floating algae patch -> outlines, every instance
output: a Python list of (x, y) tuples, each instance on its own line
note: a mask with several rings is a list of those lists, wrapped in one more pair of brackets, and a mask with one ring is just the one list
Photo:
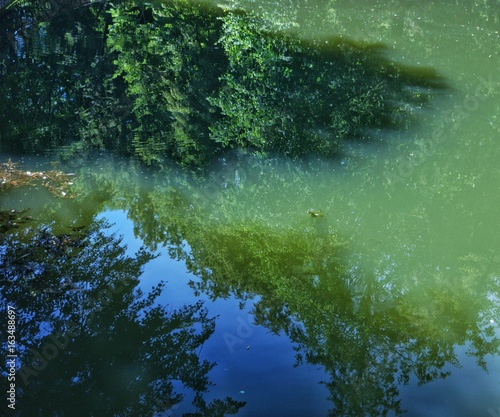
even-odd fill
[(30, 185), (39, 183), (46, 188), (53, 194), (59, 197), (70, 198), (76, 196), (71, 190), (73, 182), (74, 173), (66, 173), (57, 170), (41, 171), (37, 172), (26, 170), (22, 170), (17, 167), (19, 163), (13, 163), (10, 158), (8, 161), (0, 164), (0, 191), (11, 188)]

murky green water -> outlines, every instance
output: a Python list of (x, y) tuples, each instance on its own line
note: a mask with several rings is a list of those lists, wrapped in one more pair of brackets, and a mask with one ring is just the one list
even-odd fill
[[(1, 163), (11, 156), (24, 170), (47, 172), (51, 160), (62, 158), (57, 168), (76, 174), (72, 188), (77, 197), (54, 196), (40, 184), (0, 191), (0, 209), (25, 210), (32, 219), (1, 235), (3, 335), (8, 334), (6, 305), (17, 308), (14, 352), (5, 335), (2, 341), (7, 364), (2, 371), (2, 387), (9, 391), (9, 354), (16, 355), (15, 411), (2, 402), (6, 415), (53, 416), (220, 416), (234, 413), (238, 416), (500, 416), (500, 253), (500, 119), (499, 2), (369, 2), (293, 0), (284, 4), (268, 1), (232, 4), (266, 19), (265, 36), (278, 29), (288, 31), (286, 44), (275, 38), (260, 49), (229, 43), (256, 27), (236, 17), (225, 22), (233, 72), (226, 72), (220, 96), (213, 62), (224, 62), (219, 47), (200, 53), (191, 39), (211, 39), (204, 21), (220, 13), (185, 13), (179, 31), (172, 30), (171, 56), (141, 49), (155, 36), (166, 41), (146, 16), (139, 26), (105, 26), (124, 72), (111, 80), (113, 64), (103, 62), (102, 44), (88, 36), (90, 26), (104, 15), (97, 6), (92, 17), (79, 10), (36, 35), (9, 37), (18, 54), (3, 48), (0, 126)], [(235, 147), (248, 142), (270, 154), (216, 151), (195, 138), (210, 136)], [(170, 151), (176, 161), (189, 167), (201, 160), (191, 152), (198, 146), (203, 155), (216, 154), (195, 175), (157, 156)], [(334, 158), (305, 153), (300, 140), (305, 134), (321, 154), (329, 156), (335, 141)], [(256, 68), (237, 67), (255, 50)], [(285, 48), (280, 58), (265, 59), (264, 51)], [(286, 146), (269, 144), (281, 135), (291, 137)], [(350, 104), (331, 114), (329, 108), (341, 99)], [(382, 45), (384, 49), (361, 49), (357, 42)], [(319, 64), (339, 63), (326, 71)], [(327, 78), (332, 89), (321, 88)], [(276, 68), (286, 70), (274, 79)], [(117, 33), (135, 33), (122, 39)]]

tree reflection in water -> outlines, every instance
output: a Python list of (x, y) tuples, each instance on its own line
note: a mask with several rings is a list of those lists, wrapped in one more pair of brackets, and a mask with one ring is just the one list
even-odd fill
[(98, 2), (46, 20), (41, 27), (33, 24), (28, 31), (21, 31), (30, 7), (9, 9), (3, 17), (8, 23), (0, 31), (0, 56), (3, 60), (0, 76), (0, 112), (4, 121), (0, 127), (4, 149), (9, 152), (26, 153), (53, 150), (68, 159), (93, 149), (105, 149), (128, 155), (134, 154), (147, 164), (160, 164), (166, 157), (192, 169), (204, 166), (230, 149), (241, 148), (265, 154), (273, 152), (299, 159), (312, 153), (328, 157), (338, 154), (346, 140), (375, 140), (379, 131), (405, 129), (417, 121), (417, 116), (447, 84), (433, 69), (411, 68), (392, 62), (384, 56), (385, 45), (360, 43), (337, 37), (304, 41), (294, 30), (284, 30), (278, 21), (266, 20), (253, 13), (227, 7), (216, 7), (179, 0), (160, 2), (127, 0), (115, 3)]
[[(424, 267), (413, 276), (396, 280), (388, 276), (372, 274), (355, 267), (346, 268), (350, 248), (338, 238), (329, 211), (317, 219), (308, 215), (308, 188), (301, 186), (304, 174), (299, 172), (295, 181), (283, 182), (280, 171), (269, 169), (270, 161), (256, 158), (247, 166), (240, 161), (232, 169), (238, 170), (240, 180), (237, 186), (223, 182), (219, 189), (206, 191), (203, 186), (175, 175), (158, 175), (158, 186), (142, 187), (134, 163), (123, 166), (99, 164), (102, 170), (89, 169), (75, 185), (77, 207), (88, 201), (90, 209), (100, 213), (103, 207), (124, 209), (134, 225), (134, 232), (152, 251), (164, 244), (171, 258), (183, 260), (198, 280), (191, 283), (195, 296), (202, 293), (212, 299), (233, 297), (253, 304), (254, 321), (275, 333), (285, 333), (295, 345), (297, 365), (303, 362), (321, 365), (330, 376), (326, 383), (333, 405), (331, 415), (369, 415), (402, 414), (398, 390), (413, 377), (421, 385), (447, 376), (459, 362), (455, 349), (460, 345), (485, 368), (487, 356), (498, 354), (500, 342), (491, 319), (499, 316), (497, 263), (488, 264), (484, 258), (471, 254), (462, 258), (460, 270), (443, 270), (429, 278)], [(30, 383), (22, 388), (22, 394), (35, 402), (23, 405), (36, 415), (35, 408), (70, 411), (78, 415), (81, 398), (96, 398), (80, 409), (90, 414), (97, 406), (121, 415), (140, 415), (161, 403), (174, 407), (181, 399), (173, 380), (196, 392), (195, 405), (200, 415), (235, 412), (242, 405), (229, 400), (204, 405), (202, 394), (208, 386), (207, 374), (213, 365), (199, 359), (195, 352), (214, 331), (214, 322), (199, 303), (171, 312), (153, 303), (164, 287), (160, 286), (145, 297), (135, 290), (143, 265), (153, 257), (147, 249), (141, 249), (135, 257), (128, 257), (118, 238), (105, 235), (105, 226), (93, 221), (92, 226), (67, 234), (54, 234), (50, 228), (27, 235), (21, 230), (3, 237), (1, 266), (7, 281), (2, 284), (2, 302), (15, 303), (18, 308), (22, 364), (37, 374), (22, 371)], [(254, 195), (274, 192), (278, 184), (289, 197), (296, 193), (295, 204), (305, 206), (301, 217), (292, 219), (269, 215), (270, 208), (251, 203)], [(46, 364), (32, 360), (35, 351), (52, 356), (45, 346), (56, 343), (50, 334), (63, 344), (67, 333), (73, 335), (67, 345)], [(252, 182), (246, 169), (269, 173)], [(94, 217), (82, 212), (82, 218)]]
[[(460, 366), (456, 349), (460, 345), (485, 369), (487, 355), (499, 354), (500, 341), (494, 330), (496, 325), (489, 319), (500, 316), (498, 297), (498, 281), (492, 268), (487, 269), (485, 259), (471, 254), (463, 258), (458, 275), (445, 270), (427, 279), (410, 277), (396, 281), (387, 276), (368, 273), (358, 268), (346, 268), (347, 247), (338, 239), (326, 212), (324, 217), (311, 218), (304, 209), (302, 220), (290, 225), (289, 220), (265, 216), (270, 211), (246, 200), (253, 195), (274, 192), (278, 183), (284, 195), (293, 195), (292, 188), (304, 194), (307, 190), (296, 183), (280, 181), (280, 172), (270, 170), (257, 181), (246, 180), (245, 167), (242, 163), (237, 168), (242, 179), (238, 186), (226, 186), (206, 197), (205, 192), (185, 184), (180, 189), (160, 187), (141, 194), (141, 208), (130, 206), (129, 216), (134, 222), (136, 232), (153, 247), (160, 242), (169, 245), (171, 256), (185, 261), (188, 269), (201, 279), (191, 283), (195, 294), (204, 293), (212, 299), (235, 297), (243, 301), (259, 299), (253, 303), (254, 321), (277, 334), (284, 332), (296, 344), (297, 364), (304, 362), (323, 366), (331, 378), (326, 383), (333, 403), (332, 416), (385, 415), (391, 412), (402, 414), (398, 388), (414, 378), (421, 384), (447, 377), (453, 368), (448, 365)], [(252, 170), (264, 171), (265, 161), (250, 163)], [(307, 196), (298, 196), (295, 205), (307, 204)], [(429, 276), (424, 270), (415, 272), (421, 277)], [(240, 191), (245, 187), (252, 189), (251, 194)], [(142, 214), (155, 212), (153, 217)]]
[(210, 318), (200, 302), (173, 310), (164, 305), (155, 305), (155, 300), (165, 287), (162, 283), (144, 295), (137, 287), (143, 266), (154, 256), (143, 248), (133, 257), (127, 256), (119, 238), (105, 234), (106, 225), (96, 221), (87, 229), (64, 235), (54, 235), (48, 227), (41, 232), (24, 232), (2, 237), (1, 267), (4, 278), (1, 288), (2, 310), (9, 304), (16, 306), (18, 363), (22, 365), (17, 374), (18, 399), (15, 416), (85, 416), (96, 415), (151, 416), (154, 412), (173, 408), (183, 400), (181, 390), (194, 392), (195, 416), (220, 416), (237, 412), (244, 404), (228, 398), (207, 403), (202, 396), (210, 384), (207, 374), (214, 365), (198, 357), (197, 351), (212, 334), (215, 327), (215, 318)]
[[(37, 152), (65, 145), (64, 156), (69, 159), (90, 149), (106, 149), (128, 155), (135, 154), (145, 163), (158, 163), (164, 170), (160, 185), (153, 189), (142, 188), (130, 172), (94, 170), (78, 187), (81, 196), (95, 203), (95, 214), (105, 206), (126, 210), (138, 234), (151, 250), (164, 243), (173, 258), (184, 260), (190, 271), (201, 279), (192, 288), (213, 298), (232, 296), (247, 301), (258, 295), (253, 311), (256, 322), (276, 333), (285, 332), (296, 345), (297, 360), (322, 365), (329, 374), (328, 386), (335, 416), (402, 414), (398, 388), (414, 376), (420, 384), (448, 376), (448, 364), (459, 365), (454, 348), (467, 344), (468, 352), (484, 367), (487, 354), (498, 354), (499, 340), (488, 318), (499, 317), (498, 278), (483, 268), (486, 260), (473, 254), (463, 257), (461, 270), (428, 275), (415, 270), (415, 277), (397, 278), (346, 267), (346, 249), (327, 218), (309, 218), (304, 207), (304, 221), (276, 218), (253, 202), (253, 196), (281, 192), (298, 206), (310, 196), (312, 181), (301, 180), (306, 173), (279, 176), (262, 160), (226, 173), (236, 179), (232, 188), (224, 178), (215, 193), (204, 193), (160, 162), (165, 155), (186, 166), (201, 166), (224, 149), (236, 147), (297, 157), (314, 152), (329, 156), (338, 152), (341, 139), (370, 139), (373, 131), (405, 128), (445, 84), (436, 72), (402, 67), (384, 58), (380, 45), (362, 45), (340, 38), (308, 43), (288, 32), (272, 33), (270, 23), (238, 10), (192, 7), (182, 0), (157, 4), (130, 0), (117, 3), (102, 2), (73, 12), (72, 19), (53, 19), (24, 38), (12, 36), (25, 19), (22, 13), (11, 12), (2, 28), (0, 102), (2, 145), (7, 151)], [(164, 286), (159, 286), (146, 296), (135, 290), (143, 265), (153, 257), (146, 249), (129, 258), (117, 237), (106, 236), (98, 223), (67, 237), (48, 229), (26, 236), (16, 234), (2, 237), (2, 305), (13, 302), (19, 310), (19, 352), (26, 384), (20, 386), (20, 413), (27, 415), (144, 415), (179, 404), (182, 394), (176, 391), (175, 380), (195, 392), (196, 414), (206, 416), (235, 412), (243, 405), (230, 399), (205, 403), (202, 395), (209, 383), (207, 375), (213, 364), (200, 360), (195, 352), (214, 332), (214, 322), (199, 303), (172, 311), (154, 303)], [(248, 180), (256, 173), (265, 173), (260, 183)]]

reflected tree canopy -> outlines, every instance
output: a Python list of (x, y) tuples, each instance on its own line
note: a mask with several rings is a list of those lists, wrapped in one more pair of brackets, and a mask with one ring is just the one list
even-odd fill
[[(331, 377), (325, 382), (334, 405), (330, 415), (385, 415), (391, 412), (402, 414), (399, 398), (399, 387), (415, 377), (421, 385), (447, 376), (453, 371), (448, 365), (460, 366), (456, 350), (460, 345), (484, 368), (486, 355), (499, 353), (500, 342), (492, 319), (500, 314), (498, 277), (494, 273), (499, 263), (487, 265), (484, 259), (471, 254), (462, 258), (460, 271), (443, 271), (426, 279), (426, 272), (394, 282), (390, 275), (368, 273), (358, 268), (346, 268), (347, 247), (332, 226), (330, 212), (319, 218), (309, 217), (305, 210), (290, 226), (290, 218), (280, 219), (284, 214), (267, 207), (251, 206), (246, 198), (275, 190), (278, 183), (285, 187), (299, 188), (297, 183), (280, 181), (280, 171), (267, 169), (267, 175), (256, 182), (246, 179), (245, 165), (239, 164), (227, 169), (227, 175), (237, 167), (239, 181), (230, 183), (222, 177), (220, 190), (206, 190), (192, 182), (164, 182), (148, 190), (137, 190), (128, 183), (125, 189), (113, 184), (115, 172), (107, 178), (114, 195), (135, 194), (135, 202), (127, 207), (129, 217), (134, 221), (135, 231), (152, 249), (165, 244), (172, 258), (183, 259), (190, 271), (198, 277), (191, 284), (195, 294), (207, 294), (211, 299), (235, 297), (244, 302), (252, 302), (255, 323), (277, 334), (285, 333), (295, 343), (297, 364), (304, 362), (321, 365)], [(255, 159), (246, 169), (262, 170), (270, 164), (267, 159)], [(308, 193), (306, 187), (294, 203), (307, 205)], [(93, 186), (103, 183), (101, 174)], [(296, 173), (299, 184), (302, 173)], [(116, 200), (117, 208), (122, 200)]]
[[(306, 209), (310, 197), (307, 187), (299, 188), (304, 175), (316, 175), (297, 171), (296, 181), (282, 182), (283, 170), (272, 169), (273, 161), (257, 157), (248, 162), (231, 162), (219, 179), (220, 189), (204, 189), (205, 181), (175, 174), (158, 176), (156, 185), (144, 188), (138, 180), (141, 168), (134, 163), (108, 165), (108, 169), (82, 171), (74, 189), (80, 200), (87, 201), (94, 214), (83, 212), (75, 224), (87, 221), (104, 207), (126, 210), (136, 233), (152, 251), (164, 246), (172, 258), (183, 260), (197, 278), (191, 283), (195, 296), (203, 293), (213, 299), (235, 297), (243, 303), (253, 303), (254, 322), (277, 334), (286, 334), (295, 345), (297, 366), (304, 362), (322, 366), (330, 376), (325, 382), (333, 404), (331, 415), (380, 415), (404, 413), (399, 403), (399, 387), (415, 377), (421, 385), (446, 376), (459, 364), (455, 347), (461, 346), (484, 368), (486, 355), (499, 353), (499, 341), (492, 318), (500, 316), (498, 276), (493, 273), (499, 265), (472, 254), (462, 258), (460, 271), (442, 271), (425, 280), (426, 272), (394, 282), (389, 274), (377, 274), (346, 266), (347, 246), (334, 229), (331, 212), (316, 218), (308, 215)], [(213, 365), (199, 359), (195, 352), (214, 331), (214, 322), (199, 303), (172, 312), (153, 303), (162, 286), (145, 296), (135, 290), (142, 266), (153, 257), (145, 248), (133, 257), (126, 257), (118, 239), (99, 232), (99, 223), (85, 228), (54, 234), (49, 227), (41, 232), (19, 230), (16, 234), (5, 236), (2, 252), (2, 298), (16, 304), (22, 313), (19, 325), (30, 344), (23, 347), (24, 363), (31, 363), (36, 375), (25, 374), (29, 381), (22, 394), (34, 398), (45, 398), (47, 386), (69, 385), (60, 403), (46, 403), (49, 410), (71, 410), (89, 390), (100, 393), (85, 412), (99, 406), (122, 415), (141, 415), (142, 410), (153, 410), (160, 403), (174, 406), (182, 399), (172, 383), (172, 378), (198, 393), (195, 404), (200, 415), (222, 415), (237, 411), (241, 404), (229, 400), (204, 404), (202, 394), (208, 385), (207, 373)], [(294, 203), (305, 208), (296, 218), (276, 208), (248, 204), (253, 195), (275, 192), (276, 184), (300, 190)], [(44, 367), (43, 362), (33, 362), (33, 349), (41, 353), (53, 335), (78, 334)], [(123, 386), (107, 386), (106, 379), (123, 374)], [(247, 170), (267, 171), (267, 175), (251, 180)], [(42, 326), (30, 320), (33, 314), (44, 318)], [(133, 394), (140, 391), (150, 393), (143, 397)]]
[[(243, 303), (253, 303), (254, 322), (275, 333), (287, 335), (296, 347), (296, 365), (306, 362), (325, 368), (332, 407), (331, 416), (403, 414), (398, 388), (413, 378), (421, 385), (447, 376), (459, 362), (455, 348), (461, 347), (485, 369), (487, 355), (498, 354), (500, 342), (493, 318), (500, 317), (498, 257), (491, 260), (472, 252), (460, 257), (460, 269), (436, 269), (437, 259), (431, 259), (411, 276), (395, 280), (395, 256), (385, 255), (372, 273), (364, 270), (349, 258), (348, 237), (338, 235), (335, 221), (343, 214), (327, 212), (317, 218), (306, 215), (315, 194), (336, 192), (307, 162), (285, 163), (275, 170), (279, 155), (298, 159), (311, 154), (333, 157), (348, 140), (375, 140), (382, 130), (409, 128), (445, 83), (433, 70), (401, 67), (384, 57), (384, 46), (360, 44), (341, 38), (303, 40), (294, 30), (235, 7), (211, 7), (180, 0), (149, 3), (127, 0), (42, 13), (38, 3), (17, 4), (1, 11), (0, 46), (0, 151), (28, 153), (56, 152), (76, 167), (77, 156), (100, 150), (139, 158), (141, 163), (156, 165), (160, 174), (146, 186), (139, 177), (152, 174), (137, 161), (81, 171), (73, 187), (77, 204), (58, 202), (31, 223), (0, 229), (1, 308), (11, 302), (18, 308), (20, 385), (20, 415), (149, 415), (174, 408), (191, 392), (195, 416), (220, 416), (237, 412), (244, 404), (231, 399), (206, 401), (211, 364), (196, 354), (214, 332), (215, 321), (199, 302), (173, 311), (154, 302), (164, 288), (162, 284), (143, 295), (137, 288), (142, 269), (163, 246), (171, 258), (184, 261), (194, 278), (191, 284), (195, 297), (203, 293), (212, 299), (235, 297)], [(109, 235), (94, 217), (106, 209), (125, 210), (145, 248), (131, 256), (117, 236)], [(185, 167), (202, 167), (212, 162), (219, 169), (196, 176), (172, 167), (164, 158)], [(70, 227), (60, 231), (59, 209), (63, 205), (75, 215)], [(442, 193), (453, 201), (451, 182), (442, 179), (430, 193)], [(290, 200), (284, 204), (271, 197), (278, 189)], [(411, 207), (415, 216), (427, 216), (426, 207)], [(397, 249), (413, 254), (415, 241)], [(361, 183), (366, 188), (380, 179), (371, 176)], [(399, 219), (394, 219), (391, 237), (398, 235)], [(12, 215), (6, 221), (21, 223)]]
[[(3, 18), (8, 19), (1, 35), (0, 99), (1, 134), (3, 150), (33, 152), (64, 148), (65, 157), (93, 149), (108, 149), (124, 154), (134, 154), (147, 163), (157, 163), (167, 157), (185, 166), (199, 167), (226, 149), (241, 148), (260, 153), (277, 153), (293, 157), (300, 157), (311, 153), (327, 156), (336, 155), (345, 139), (371, 139), (379, 129), (407, 128), (421, 108), (429, 103), (434, 92), (445, 84), (436, 73), (430, 70), (403, 67), (385, 59), (382, 45), (363, 45), (339, 38), (304, 41), (292, 30), (281, 30), (278, 24), (232, 7), (211, 7), (180, 0), (150, 3), (128, 0), (116, 3), (105, 2), (69, 11), (63, 15), (31, 17), (31, 26), (22, 30), (29, 6), (13, 7), (3, 11)], [(11, 121), (21, 118), (28, 120), (22, 128)]]
[[(16, 306), (18, 363), (22, 366), (17, 372), (16, 383), (19, 397), (15, 415), (46, 416), (81, 416), (98, 415), (147, 416), (176, 407), (182, 401), (186, 389), (194, 393), (194, 412), (190, 416), (220, 416), (234, 413), (245, 404), (229, 399), (206, 402), (203, 395), (210, 384), (207, 374), (214, 365), (198, 357), (198, 350), (214, 331), (215, 318), (210, 318), (200, 302), (173, 310), (154, 302), (165, 287), (162, 283), (146, 295), (136, 288), (144, 265), (154, 256), (143, 248), (133, 258), (125, 254), (126, 248), (115, 235), (105, 235), (106, 225), (95, 223), (88, 228), (79, 228), (71, 233), (55, 235), (50, 229), (32, 233), (27, 228), (21, 233), (2, 236), (0, 261), (3, 280), (0, 287), (3, 312), (8, 304)], [(6, 333), (5, 320), (1, 331)], [(4, 387), (8, 379), (2, 378)]]

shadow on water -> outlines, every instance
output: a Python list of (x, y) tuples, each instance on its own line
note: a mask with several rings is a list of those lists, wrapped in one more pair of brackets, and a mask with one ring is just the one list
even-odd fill
[(429, 105), (436, 93), (446, 87), (444, 80), (433, 70), (405, 67), (385, 59), (382, 45), (364, 45), (340, 38), (305, 41), (295, 33), (271, 30), (274, 22), (266, 22), (252, 13), (206, 6), (194, 6), (182, 1), (151, 3), (126, 1), (118, 3), (97, 3), (83, 8), (69, 9), (63, 14), (31, 16), (31, 27), (21, 30), (30, 7), (13, 7), (3, 12), (2, 18), (8, 20), (1, 33), (2, 57), (0, 97), (2, 152), (40, 153), (62, 148), (66, 158), (95, 149), (105, 149), (128, 155), (135, 155), (147, 163), (156, 163), (167, 157), (185, 166), (199, 167), (228, 149), (242, 148), (261, 153), (277, 153), (296, 158), (312, 153), (328, 157), (337, 154), (345, 139), (371, 140), (374, 133), (392, 129), (406, 129), (414, 124), (421, 109)]

